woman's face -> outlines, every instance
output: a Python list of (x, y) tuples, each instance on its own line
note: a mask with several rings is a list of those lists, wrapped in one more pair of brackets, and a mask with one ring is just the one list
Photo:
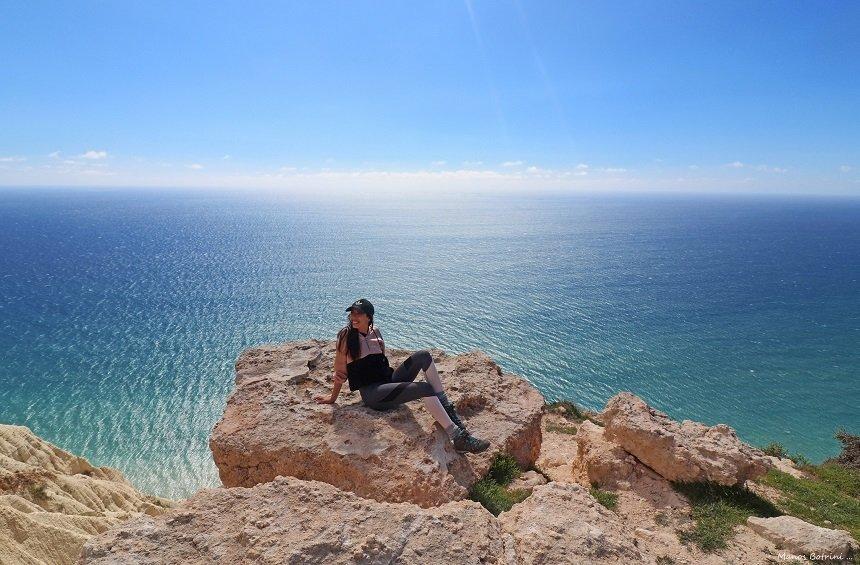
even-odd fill
[(368, 315), (363, 312), (355, 308), (351, 310), (349, 316), (352, 327), (357, 328), (364, 329), (369, 327), (369, 323), (370, 319)]

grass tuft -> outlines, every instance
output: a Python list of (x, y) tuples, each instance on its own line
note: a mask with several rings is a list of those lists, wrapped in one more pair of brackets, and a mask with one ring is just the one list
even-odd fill
[(490, 478), (485, 478), (475, 483), (470, 492), (470, 498), (479, 503), (495, 516), (511, 509), (513, 505), (520, 502), (529, 496), (530, 492), (528, 490), (514, 489), (508, 489), (498, 483)]
[(586, 419), (586, 415), (574, 402), (566, 401), (558, 401), (548, 404), (549, 411), (559, 414), (569, 420), (580, 422)]
[(673, 483), (674, 488), (689, 499), (692, 507), (692, 517), (696, 526), (691, 530), (677, 532), (682, 541), (695, 543), (704, 551), (709, 552), (726, 547), (728, 539), (732, 536), (734, 526), (743, 524), (749, 516), (773, 517), (779, 515), (780, 511), (771, 503), (745, 488), (737, 486), (730, 487), (708, 483)]
[(550, 423), (546, 427), (547, 431), (550, 432), (566, 434), (571, 435), (576, 435), (578, 427), (574, 426), (568, 426)]
[(765, 447), (761, 449), (766, 455), (781, 458), (788, 458), (788, 453), (785, 447), (781, 443), (777, 442), (772, 442)]
[(515, 458), (508, 454), (500, 453), (494, 458), (488, 471), (487, 477), (496, 481), (499, 485), (506, 486), (521, 475), (522, 471)]
[(602, 505), (608, 509), (615, 511), (617, 507), (618, 494), (612, 492), (599, 489), (596, 485), (593, 484), (588, 492)]
[(521, 475), (522, 471), (515, 459), (510, 454), (499, 453), (493, 460), (485, 477), (474, 484), (470, 491), (470, 499), (478, 502), (494, 515), (510, 510), (513, 505), (522, 501), (530, 495), (530, 491), (523, 489), (510, 489), (505, 487)]
[[(547, 410), (552, 413), (558, 414), (570, 421), (574, 423), (581, 423), (586, 420), (590, 421), (599, 426), (603, 427), (604, 424), (597, 419), (588, 411), (581, 408), (571, 401), (564, 400), (562, 401), (557, 401), (547, 404)], [(573, 432), (558, 430), (562, 433), (575, 433), (575, 427)]]

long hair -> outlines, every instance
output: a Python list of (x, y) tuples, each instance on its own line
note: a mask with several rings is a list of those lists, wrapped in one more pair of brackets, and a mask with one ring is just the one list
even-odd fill
[[(360, 355), (360, 350), (359, 333), (357, 329), (352, 326), (348, 312), (347, 325), (338, 332), (337, 339), (337, 349), (347, 352), (352, 360), (358, 359)], [(373, 331), (373, 317), (370, 315), (369, 328), (368, 332)]]

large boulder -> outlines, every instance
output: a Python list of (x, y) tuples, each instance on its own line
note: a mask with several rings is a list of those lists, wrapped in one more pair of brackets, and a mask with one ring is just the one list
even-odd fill
[(599, 504), (583, 486), (576, 484), (552, 482), (534, 489), (530, 497), (498, 516), (503, 531), (513, 540), (505, 545), (512, 545), (518, 563), (526, 563), (531, 565), (567, 563), (654, 563), (654, 557), (641, 553), (637, 548), (632, 531), (623, 524), (616, 515)]
[(764, 474), (772, 465), (761, 451), (740, 441), (733, 429), (724, 424), (709, 427), (701, 423), (685, 420), (679, 424), (667, 415), (650, 407), (641, 399), (628, 392), (622, 392), (610, 399), (602, 413), (605, 424), (605, 438), (619, 445), (668, 480), (684, 482), (708, 481), (724, 485), (734, 485)]
[(273, 481), (250, 488), (202, 489), (169, 514), (155, 518), (148, 517), (129, 522), (89, 541), (82, 551), (80, 565), (104, 565), (122, 563), (141, 565), (207, 565), (214, 563), (304, 564), (309, 563), (465, 563), (515, 563), (506, 558), (506, 550), (497, 520), (474, 501), (458, 501), (427, 509), (408, 503), (385, 503), (362, 498), (319, 481), (305, 481), (290, 477), (280, 477)]
[(0, 563), (47, 563), (59, 565), (75, 563), (82, 547), (87, 539), (121, 522), (143, 514), (158, 515), (176, 504), (172, 501), (138, 492), (118, 470), (107, 467), (95, 467), (85, 459), (63, 450), (38, 437), (26, 427), (0, 424)]
[(847, 531), (830, 529), (819, 527), (792, 516), (785, 515), (780, 517), (762, 518), (752, 516), (748, 518), (747, 525), (761, 536), (795, 555), (802, 555), (808, 559), (820, 561), (847, 561), (860, 551), (860, 546)]
[(596, 484), (602, 488), (619, 489), (629, 489), (631, 484), (643, 475), (654, 473), (637, 461), (635, 457), (616, 444), (608, 441), (604, 437), (604, 429), (589, 421), (585, 421), (579, 426), (575, 439), (578, 447), (579, 457), (574, 464), (574, 469), (579, 470), (581, 475), (587, 478), (587, 484)]
[[(458, 454), (420, 401), (411, 402), (384, 413), (364, 407), (357, 392), (350, 392), (345, 385), (336, 405), (317, 405), (314, 396), (330, 394), (334, 355), (334, 341), (309, 340), (254, 348), (243, 352), (236, 364), (235, 388), (230, 396), (224, 413), (211, 434), (210, 445), (223, 485), (250, 487), (281, 475), (326, 482), (364, 497), (389, 502), (410, 501), (425, 507), (466, 498), (471, 485), (485, 474), (494, 456), (501, 451), (512, 454), (524, 468), (533, 464), (539, 453), (541, 441), (540, 421), (543, 399), (539, 392), (523, 379), (505, 372), (485, 354), (477, 351), (451, 356), (440, 350), (430, 350), (447, 392), (472, 433), (491, 442), (491, 448), (480, 454)], [(403, 350), (387, 350), (392, 367), (397, 367), (411, 352)]]

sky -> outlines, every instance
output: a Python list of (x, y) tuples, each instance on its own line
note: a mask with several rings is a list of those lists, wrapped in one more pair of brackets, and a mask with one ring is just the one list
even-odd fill
[(328, 2), (148, 2), (114, 1), (54, 3), (6, 0), (0, 20), (0, 186), (125, 186), (214, 187), (308, 191), (391, 190), (666, 190), (720, 192), (779, 192), (860, 195), (860, 1), (597, 2), (504, 0)]

